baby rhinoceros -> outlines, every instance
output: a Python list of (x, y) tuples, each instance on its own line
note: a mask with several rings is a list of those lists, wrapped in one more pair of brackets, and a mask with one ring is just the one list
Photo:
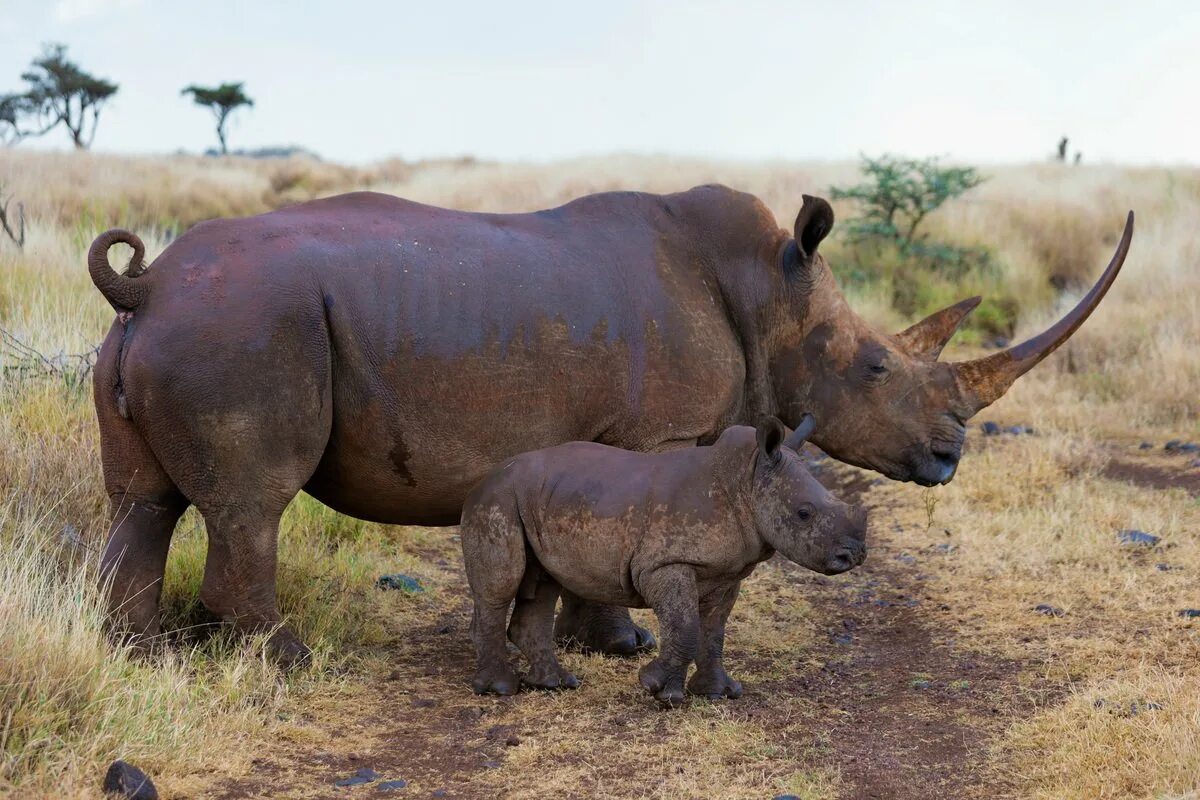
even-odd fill
[(554, 607), (561, 589), (589, 601), (628, 607), (652, 607), (659, 620), (663, 639), (659, 655), (640, 670), (640, 684), (666, 707), (682, 704), (688, 668), (694, 660), (698, 669), (687, 684), (688, 693), (712, 698), (740, 696), (743, 687), (723, 667), (724, 628), (743, 580), (776, 550), (800, 566), (831, 575), (852, 569), (865, 559), (865, 511), (838, 500), (817, 482), (796, 452), (815, 427), (807, 415), (789, 438), (779, 420), (770, 417), (757, 428), (732, 426), (712, 445), (654, 454), (638, 453), (594, 443), (577, 442), (518, 455), (487, 476), (467, 498), (462, 517), (461, 538), (467, 575), (474, 598), (472, 632), (478, 660), (473, 686), (476, 693), (514, 694), (520, 683), (507, 657), (505, 627), (509, 609), (516, 600), (506, 634), (531, 663), (523, 683), (536, 688), (574, 688), (580, 682), (557, 661), (553, 641)]

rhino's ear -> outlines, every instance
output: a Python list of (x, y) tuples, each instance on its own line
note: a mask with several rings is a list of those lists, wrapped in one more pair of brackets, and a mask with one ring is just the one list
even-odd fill
[(802, 448), (815, 429), (816, 425), (814, 417), (810, 414), (806, 413), (797, 426), (784, 442), (784, 446), (797, 452)]
[(757, 442), (761, 455), (766, 459), (768, 463), (773, 465), (778, 462), (781, 456), (780, 449), (783, 445), (786, 433), (786, 427), (775, 416), (768, 416), (761, 421), (757, 427)]
[(834, 221), (833, 209), (825, 199), (803, 194), (803, 204), (794, 226), (794, 233), (800, 266), (805, 268), (811, 265), (821, 241), (829, 234), (833, 227)]

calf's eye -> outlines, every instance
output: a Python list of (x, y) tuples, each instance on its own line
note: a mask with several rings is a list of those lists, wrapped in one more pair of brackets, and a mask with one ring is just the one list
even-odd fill
[(801, 521), (807, 521), (812, 517), (813, 513), (812, 507), (808, 505), (804, 505), (797, 509), (796, 514)]

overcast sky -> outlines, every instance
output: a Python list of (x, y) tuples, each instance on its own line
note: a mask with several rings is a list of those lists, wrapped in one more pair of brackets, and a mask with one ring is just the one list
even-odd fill
[[(0, 92), (19, 89), (19, 75), (44, 42), (62, 42), (85, 69), (120, 83), (120, 91), (103, 114), (95, 149), (124, 152), (199, 151), (215, 143), (208, 113), (178, 95), (186, 84), (242, 80), (258, 104), (233, 120), (232, 147), (297, 144), (336, 160), (359, 162), (395, 155), (407, 158), (468, 154), (487, 158), (537, 160), (610, 152), (664, 153), (738, 158), (837, 159), (864, 153), (944, 154), (976, 161), (1019, 161), (1045, 158), (1064, 133), (1089, 161), (1200, 162), (1200, 3), (1183, 0), (1125, 3), (1008, 0), (1004, 2), (643, 2), (454, 2), (192, 0), (0, 0)], [(66, 134), (57, 133), (32, 146), (68, 147)]]

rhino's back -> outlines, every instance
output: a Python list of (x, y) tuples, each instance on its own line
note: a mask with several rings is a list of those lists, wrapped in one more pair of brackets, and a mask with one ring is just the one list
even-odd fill
[[(356, 193), (295, 206), (255, 217), (206, 223), (191, 230), (156, 261), (144, 329), (188, 346), (193, 340), (231, 360), (249, 338), (268, 348), (281, 329), (327, 336), (334, 422), (328, 448), (308, 488), (322, 500), (357, 516), (400, 522), (454, 523), (466, 492), (491, 466), (516, 453), (573, 440), (599, 440), (643, 450), (718, 430), (743, 381), (740, 347), (720, 308), (718, 293), (698, 267), (686, 225), (667, 209), (669, 198), (625, 193), (593, 196), (548, 211), (508, 215), (450, 211), (373, 193)], [(294, 364), (296, 376), (322, 371), (323, 365)]]

